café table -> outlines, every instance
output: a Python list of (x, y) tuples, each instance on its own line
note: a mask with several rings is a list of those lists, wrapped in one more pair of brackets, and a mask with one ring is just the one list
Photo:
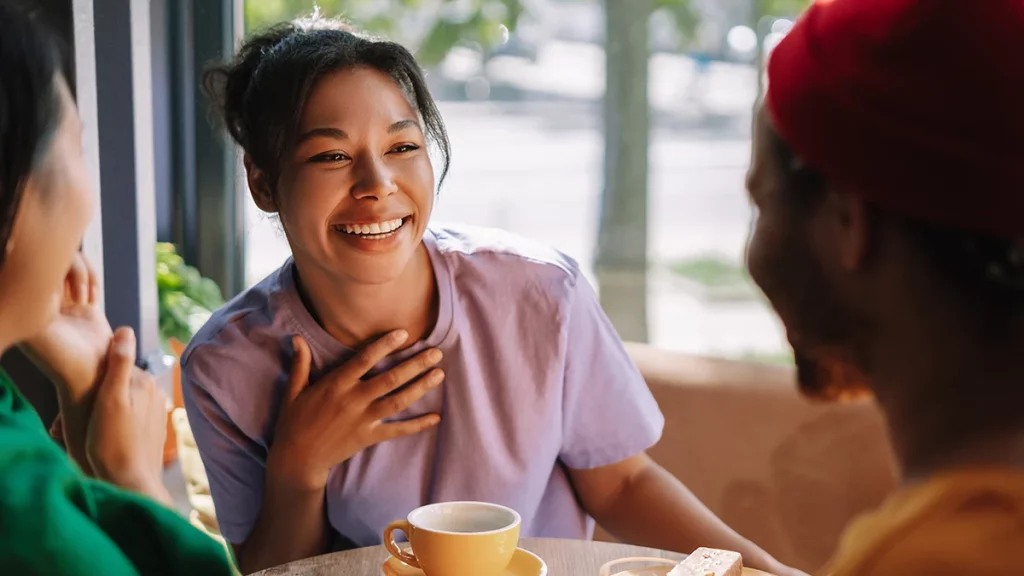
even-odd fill
[[(666, 558), (678, 561), (685, 557), (681, 554), (648, 548), (615, 543), (573, 540), (525, 538), (520, 541), (520, 547), (530, 551), (543, 559), (547, 565), (549, 576), (597, 576), (601, 566), (612, 560), (629, 557), (651, 557)], [(382, 574), (382, 564), (390, 556), (383, 546), (374, 546), (309, 558), (259, 572), (256, 576), (378, 576)]]

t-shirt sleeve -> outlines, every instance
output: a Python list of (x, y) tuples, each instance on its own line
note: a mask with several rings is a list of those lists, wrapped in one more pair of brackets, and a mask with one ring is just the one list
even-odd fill
[(563, 410), (563, 439), (560, 459), (566, 466), (576, 469), (591, 469), (619, 462), (644, 451), (654, 445), (660, 438), (664, 423), (664, 418), (646, 383), (626, 351), (616, 331), (602, 309), (593, 290), (581, 275), (575, 284), (567, 318)]
[(244, 433), (232, 420), (208, 389), (217, 384), (212, 378), (230, 378), (229, 371), (218, 365), (216, 356), (207, 354), (203, 347), (191, 352), (182, 368), (182, 382), (184, 402), (189, 424), (194, 436), (207, 476), (221, 534), (229, 543), (240, 544), (247, 539), (256, 521), (262, 505), (264, 486), (266, 449)]

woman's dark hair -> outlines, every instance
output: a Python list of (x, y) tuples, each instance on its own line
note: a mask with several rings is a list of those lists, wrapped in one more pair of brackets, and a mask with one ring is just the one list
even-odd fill
[(23, 11), (6, 2), (0, 2), (0, 265), (5, 257), (5, 247), (11, 233), (22, 195), (25, 181), (47, 150), (61, 120), (62, 108), (57, 81), (60, 76), (65, 76), (65, 66), (59, 44), (40, 23)]
[[(1024, 239), (1007, 239), (942, 226), (911, 217), (876, 208), (871, 211), (873, 219), (889, 218), (901, 227), (916, 244), (932, 269), (959, 292), (967, 304), (974, 307), (984, 328), (985, 336), (995, 341), (1006, 338), (1024, 315)], [(778, 134), (772, 131), (773, 151), (782, 175), (782, 200), (798, 215), (807, 215), (824, 197), (827, 186), (824, 176), (802, 162)]]
[(372, 68), (390, 76), (403, 91), (422, 117), (425, 134), (442, 156), (442, 169), (439, 182), (443, 181), (450, 163), (450, 144), (442, 118), (428, 89), (422, 70), (410, 52), (401, 45), (360, 35), (341, 21), (314, 16), (310, 18), (279, 24), (248, 39), (232, 61), (209, 68), (204, 75), (204, 88), (233, 138), (250, 156), (256, 166), (268, 173), (273, 193), (285, 158), (294, 144), (303, 108), (311, 89), (322, 77), (335, 71), (356, 67)]

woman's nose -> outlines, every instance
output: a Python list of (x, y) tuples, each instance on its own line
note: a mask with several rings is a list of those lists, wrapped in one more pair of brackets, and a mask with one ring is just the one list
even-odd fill
[(358, 176), (351, 192), (352, 196), (357, 199), (367, 198), (372, 199), (383, 199), (398, 191), (394, 179), (393, 174), (382, 158), (367, 158), (360, 161), (358, 167)]

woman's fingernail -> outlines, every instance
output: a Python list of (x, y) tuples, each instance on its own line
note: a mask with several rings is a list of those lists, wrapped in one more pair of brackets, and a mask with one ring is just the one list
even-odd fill
[(432, 349), (427, 354), (427, 360), (432, 363), (437, 363), (441, 361), (443, 357), (443, 353), (437, 349)]
[(135, 344), (135, 335), (133, 330), (129, 327), (120, 329), (114, 334), (114, 344), (116, 349), (119, 353), (126, 354), (134, 352)]
[(392, 333), (392, 341), (397, 344), (405, 342), (408, 338), (408, 332), (404, 330), (398, 330)]
[(434, 370), (430, 375), (429, 380), (430, 378), (429, 385), (431, 387), (435, 387), (439, 385), (443, 382), (445, 375), (442, 370)]

